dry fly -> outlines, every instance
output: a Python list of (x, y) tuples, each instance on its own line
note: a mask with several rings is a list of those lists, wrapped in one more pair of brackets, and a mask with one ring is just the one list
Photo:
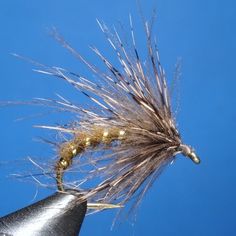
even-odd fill
[[(41, 73), (57, 77), (66, 81), (91, 100), (94, 106), (79, 106), (60, 96), (58, 100), (39, 99), (35, 102), (65, 111), (69, 111), (75, 114), (76, 121), (65, 126), (41, 126), (39, 127), (52, 129), (70, 136), (70, 137), (58, 144), (58, 159), (55, 164), (55, 177), (58, 190), (63, 192), (68, 186), (64, 180), (65, 173), (73, 164), (73, 159), (79, 159), (83, 165), (87, 165), (85, 177), (80, 179), (77, 186), (83, 195), (83, 199), (100, 204), (105, 208), (114, 205), (118, 206), (126, 204), (132, 197), (136, 197), (136, 203), (139, 203), (145, 193), (164, 168), (175, 159), (177, 154), (182, 154), (192, 160), (195, 164), (199, 164), (200, 160), (191, 147), (183, 143), (173, 117), (165, 74), (160, 62), (156, 41), (152, 36), (151, 23), (144, 22), (148, 58), (144, 64), (140, 58), (136, 45), (132, 21), (130, 16), (131, 45), (125, 44), (116, 30), (110, 31), (106, 25), (98, 21), (99, 26), (116, 55), (119, 66), (117, 67), (95, 47), (91, 47), (92, 50), (105, 65), (105, 71), (98, 68), (87, 60), (59, 35), (56, 31), (53, 33), (56, 39), (77, 58), (89, 68), (96, 77), (95, 81), (58, 67), (48, 67), (39, 64), (42, 68), (35, 70)], [(86, 186), (87, 182), (92, 182), (93, 186)], [(87, 158), (87, 162), (82, 161)], [(92, 157), (87, 154), (91, 153)]]

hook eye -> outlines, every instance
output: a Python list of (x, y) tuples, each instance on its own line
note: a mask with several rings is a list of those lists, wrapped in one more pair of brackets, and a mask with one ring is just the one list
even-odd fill
[(200, 164), (201, 160), (200, 162), (200, 158), (193, 152), (190, 152), (188, 155), (189, 158), (196, 164)]
[(199, 164), (200, 163), (200, 159), (196, 154), (192, 148), (184, 144), (181, 144), (179, 147), (179, 151), (181, 151), (184, 156), (185, 154), (185, 156), (190, 158), (195, 164)]

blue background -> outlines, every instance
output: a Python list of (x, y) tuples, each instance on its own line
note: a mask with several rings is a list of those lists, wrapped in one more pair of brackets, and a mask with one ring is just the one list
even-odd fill
[[(81, 235), (182, 235), (236, 235), (236, 229), (236, 180), (235, 134), (236, 122), (235, 75), (236, 35), (235, 29), (236, 17), (236, 1), (208, 0), (189, 1), (185, 0), (159, 0), (157, 1), (142, 1), (142, 8), (145, 16), (150, 18), (153, 6), (157, 8), (157, 19), (154, 34), (158, 36), (159, 46), (162, 62), (169, 78), (173, 78), (174, 66), (178, 57), (182, 58), (182, 75), (177, 87), (180, 108), (177, 117), (178, 125), (185, 142), (194, 146), (202, 160), (201, 165), (197, 166), (180, 156), (178, 161), (167, 169), (144, 198), (137, 214), (136, 221), (123, 219), (123, 223), (110, 230), (114, 212), (107, 211), (87, 217), (84, 223)], [(40, 75), (32, 71), (33, 66), (10, 55), (13, 52), (30, 57), (45, 64), (60, 66), (81, 72), (89, 78), (90, 74), (86, 68), (52, 39), (47, 32), (54, 25), (73, 46), (94, 63), (100, 64), (88, 48), (89, 45), (95, 45), (109, 57), (113, 55), (97, 25), (95, 19), (100, 18), (110, 26), (121, 21), (124, 25), (128, 24), (128, 13), (133, 14), (139, 51), (145, 54), (145, 41), (139, 15), (135, 1), (82, 0), (60, 1), (0, 0), (0, 65), (1, 69), (0, 100), (29, 100), (35, 97), (55, 97), (56, 92), (74, 101), (83, 101), (83, 97), (62, 81)], [(9, 173), (14, 173), (24, 168), (26, 162), (17, 160), (23, 160), (28, 156), (49, 158), (55, 155), (49, 146), (32, 139), (41, 136), (50, 136), (47, 131), (35, 129), (31, 125), (63, 123), (67, 118), (62, 116), (48, 115), (29, 117), (30, 115), (42, 112), (42, 108), (16, 106), (0, 108), (0, 141), (1, 159), (0, 163), (1, 177), (0, 214), (3, 215), (51, 194), (53, 190), (7, 177)], [(15, 122), (16, 118), (27, 117), (21, 121)], [(34, 194), (38, 189), (38, 194), (34, 200)]]

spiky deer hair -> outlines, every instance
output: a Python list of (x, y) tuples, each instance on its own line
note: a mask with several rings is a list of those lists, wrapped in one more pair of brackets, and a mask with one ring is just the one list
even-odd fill
[[(141, 62), (136, 46), (132, 20), (130, 16), (131, 40), (131, 46), (129, 51), (115, 29), (112, 33), (106, 25), (98, 21), (101, 29), (117, 57), (119, 69), (114, 66), (97, 48), (91, 47), (92, 51), (102, 60), (107, 70), (103, 71), (92, 64), (73, 48), (55, 31), (54, 35), (57, 40), (76, 57), (85, 64), (96, 77), (95, 81), (57, 67), (45, 67), (36, 71), (63, 79), (69, 83), (92, 101), (95, 106), (90, 108), (76, 105), (62, 97), (56, 101), (41, 99), (40, 103), (75, 113), (76, 122), (65, 127), (40, 126), (44, 128), (55, 129), (63, 133), (69, 133), (71, 138), (59, 144), (58, 159), (55, 165), (55, 173), (58, 190), (64, 191), (66, 187), (63, 177), (68, 168), (72, 166), (75, 158), (86, 158), (85, 154), (91, 150), (96, 153), (96, 150), (110, 150), (107, 154), (95, 156), (86, 163), (90, 166), (86, 177), (80, 181), (79, 189), (83, 194), (83, 199), (93, 202), (122, 205), (128, 202), (133, 196), (137, 196), (137, 203), (141, 200), (144, 194), (166, 165), (174, 160), (177, 154), (181, 153), (197, 164), (201, 161), (190, 146), (183, 144), (173, 117), (164, 70), (161, 66), (156, 42), (151, 35), (151, 25), (145, 21), (145, 29), (148, 57), (146, 63)], [(92, 187), (83, 187), (86, 182), (97, 178), (99, 182)]]

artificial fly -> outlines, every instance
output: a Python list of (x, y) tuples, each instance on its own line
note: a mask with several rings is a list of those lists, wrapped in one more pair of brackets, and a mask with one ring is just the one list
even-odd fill
[[(107, 40), (117, 57), (120, 68), (116, 68), (96, 47), (90, 48), (99, 57), (106, 67), (106, 71), (103, 71), (87, 61), (83, 56), (74, 49), (55, 31), (54, 35), (57, 40), (76, 57), (87, 66), (96, 77), (95, 81), (57, 67), (48, 67), (40, 65), (44, 68), (35, 70), (41, 73), (57, 77), (66, 81), (91, 100), (94, 106), (89, 108), (76, 105), (62, 97), (58, 100), (51, 100), (43, 99), (37, 100), (38, 103), (74, 113), (77, 121), (65, 126), (40, 126), (44, 128), (54, 129), (61, 133), (70, 135), (69, 139), (58, 144), (58, 159), (55, 164), (55, 177), (58, 190), (63, 192), (67, 187), (64, 181), (64, 176), (68, 169), (72, 166), (75, 159), (87, 159), (86, 165), (88, 166), (86, 175), (79, 182), (77, 187), (84, 196), (80, 199), (99, 204), (105, 208), (110, 208), (125, 205), (133, 196), (137, 196), (137, 203), (141, 200), (144, 194), (166, 165), (170, 163), (175, 159), (177, 154), (182, 154), (198, 165), (200, 160), (191, 147), (183, 143), (175, 123), (171, 109), (170, 98), (164, 71), (161, 65), (156, 43), (151, 34), (151, 28), (148, 22), (144, 22), (148, 56), (146, 63), (141, 62), (136, 45), (132, 21), (130, 16), (131, 38), (131, 46), (128, 50), (115, 29), (112, 33), (106, 25), (98, 21), (99, 25)], [(95, 180), (93, 187), (86, 187), (86, 183)], [(92, 158), (86, 156), (87, 152), (92, 152)], [(103, 149), (103, 154), (95, 154)]]

